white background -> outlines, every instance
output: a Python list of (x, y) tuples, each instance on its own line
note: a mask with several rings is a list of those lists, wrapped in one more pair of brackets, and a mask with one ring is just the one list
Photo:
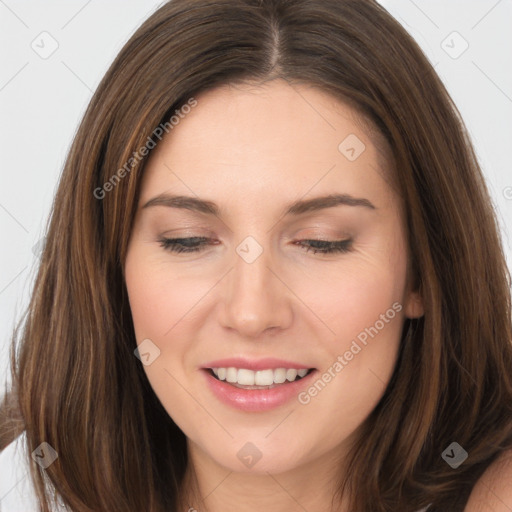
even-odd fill
[[(0, 141), (1, 146), (0, 229), (1, 244), (0, 261), (0, 396), (5, 390), (5, 381), (10, 382), (8, 371), (8, 352), (13, 325), (28, 304), (28, 296), (38, 260), (32, 249), (41, 238), (59, 177), (70, 142), (93, 91), (115, 56), (133, 32), (161, 3), (153, 0), (66, 1), (0, 0)], [(381, 0), (382, 4), (401, 22), (422, 47), (456, 102), (472, 137), (491, 192), (501, 225), (509, 264), (512, 260), (510, 237), (512, 230), (512, 179), (510, 149), (512, 142), (512, 0)], [(58, 44), (57, 50), (45, 60), (30, 45), (50, 50), (52, 44)], [(458, 57), (468, 43), (468, 49)]]

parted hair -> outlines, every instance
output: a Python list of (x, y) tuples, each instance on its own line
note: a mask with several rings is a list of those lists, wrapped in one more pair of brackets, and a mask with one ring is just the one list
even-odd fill
[[(512, 444), (512, 348), (510, 282), (496, 216), (472, 144), (457, 109), (435, 71), (414, 40), (386, 10), (373, 0), (170, 0), (155, 11), (128, 40), (98, 86), (80, 124), (66, 160), (47, 225), (46, 239), (27, 311), (14, 331), (11, 349), (12, 387), (3, 402), (0, 431), (3, 446), (24, 430), (30, 451), (47, 441), (60, 455), (46, 470), (30, 460), (30, 475), (43, 511), (47, 512), (54, 492), (72, 511), (164, 512), (178, 509), (187, 460), (186, 438), (159, 402), (133, 350), (137, 347), (123, 273), (125, 258), (147, 156), (133, 161), (133, 155), (175, 111), (200, 92), (230, 83), (263, 82), (278, 78), (318, 88), (353, 106), (385, 139), (393, 158), (393, 177), (403, 202), (409, 248), (416, 284), (425, 305), (422, 318), (405, 321), (396, 366), (382, 398), (362, 425), (360, 437), (350, 454), (350, 469), (339, 482), (333, 505), (345, 489), (352, 495), (351, 512), (412, 512), (431, 503), (430, 512), (462, 511), (474, 484), (488, 466)], [(440, 456), (454, 440), (468, 452), (468, 458), (455, 471)], [(96, 191), (132, 158), (128, 173), (101, 199)]]

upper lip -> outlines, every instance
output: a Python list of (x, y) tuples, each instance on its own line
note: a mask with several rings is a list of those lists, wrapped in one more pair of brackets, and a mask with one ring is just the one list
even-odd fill
[(252, 359), (244, 358), (226, 358), (207, 362), (201, 367), (206, 368), (223, 368), (234, 367), (240, 369), (249, 369), (255, 371), (259, 370), (283, 368), (290, 369), (309, 369), (313, 366), (292, 361), (273, 358)]

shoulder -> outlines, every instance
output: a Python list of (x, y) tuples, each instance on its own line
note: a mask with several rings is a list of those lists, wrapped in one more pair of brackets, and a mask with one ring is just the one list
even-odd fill
[(31, 481), (29, 475), (28, 455), (26, 449), (26, 439), (25, 432), (19, 436), (0, 453), (0, 507), (2, 511), (15, 512), (21, 512), (29, 510), (37, 510), (37, 501), (35, 493), (32, 488)]
[[(31, 480), (29, 467), (31, 455), (28, 450), (26, 434), (24, 432), (11, 443), (6, 448), (0, 452), (0, 511), (5, 512), (23, 512), (40, 510), (37, 496)], [(70, 510), (58, 501), (53, 501), (49, 504), (50, 510), (54, 511), (58, 510), (64, 512)]]
[(512, 448), (502, 454), (490, 465), (477, 482), (472, 491), (464, 512), (508, 512), (512, 511)]

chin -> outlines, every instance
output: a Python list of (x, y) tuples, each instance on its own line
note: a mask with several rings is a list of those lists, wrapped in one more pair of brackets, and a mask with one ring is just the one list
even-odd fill
[(253, 436), (252, 440), (232, 441), (229, 446), (224, 446), (216, 445), (212, 450), (208, 450), (210, 456), (216, 463), (230, 471), (240, 473), (260, 475), (284, 473), (293, 470), (307, 462), (303, 458), (292, 444), (276, 443), (269, 442), (269, 440), (262, 438), (260, 443), (257, 436)]

